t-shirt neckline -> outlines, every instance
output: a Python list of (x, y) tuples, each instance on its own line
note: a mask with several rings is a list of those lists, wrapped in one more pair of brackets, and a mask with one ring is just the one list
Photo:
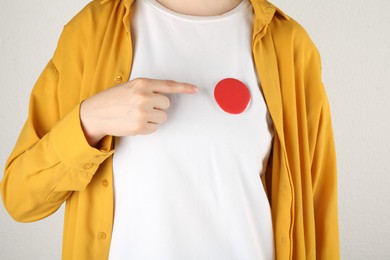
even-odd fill
[(249, 4), (248, 0), (244, 0), (231, 10), (219, 15), (203, 16), (189, 15), (177, 12), (170, 9), (164, 6), (157, 1), (155, 0), (137, 0), (148, 4), (153, 7), (158, 11), (173, 18), (189, 22), (214, 22), (226, 19), (237, 15), (241, 13), (247, 8)]

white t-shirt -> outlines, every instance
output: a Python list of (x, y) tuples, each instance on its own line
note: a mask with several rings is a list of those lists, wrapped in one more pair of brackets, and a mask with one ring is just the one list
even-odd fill
[[(249, 1), (245, 0), (234, 9), (222, 15), (204, 17), (192, 16), (175, 13), (153, 0), (137, 0), (132, 18), (132, 33), (134, 52), (131, 79), (139, 77), (176, 80), (197, 85), (200, 90), (195, 94), (168, 94), (172, 106), (167, 110), (168, 121), (160, 125), (154, 134), (117, 138), (113, 162), (115, 205), (113, 233), (110, 251), (110, 259), (152, 260), (239, 259), (254, 260), (274, 258), (273, 232), (270, 208), (260, 177), (266, 166), (273, 136), (273, 127), (261, 92), (258, 78), (253, 64), (251, 48), (253, 10)], [(218, 82), (226, 78), (234, 78), (244, 83), (249, 89), (252, 101), (243, 113), (231, 114), (222, 110), (214, 97), (214, 89)]]

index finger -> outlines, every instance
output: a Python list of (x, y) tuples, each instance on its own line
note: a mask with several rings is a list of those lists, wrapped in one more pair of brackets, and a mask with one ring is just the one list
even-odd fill
[(195, 93), (198, 91), (198, 87), (192, 84), (174, 81), (172, 80), (153, 80), (152, 85), (152, 90), (153, 92), (164, 93), (171, 94), (169, 93), (174, 93), (191, 94)]

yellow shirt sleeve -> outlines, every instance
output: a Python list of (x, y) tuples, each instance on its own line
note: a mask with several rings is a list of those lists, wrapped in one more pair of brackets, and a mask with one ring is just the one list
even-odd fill
[(55, 212), (73, 191), (81, 191), (86, 188), (101, 163), (113, 153), (108, 142), (103, 142), (103, 146), (98, 149), (89, 146), (81, 127), (79, 114), (80, 104), (76, 106), (61, 119), (57, 95), (57, 85), (59, 73), (51, 60), (45, 68), (37, 81), (31, 94), (28, 116), (14, 149), (6, 164), (4, 177), (1, 183), (1, 192), (4, 204), (11, 216), (17, 221), (26, 222), (37, 220), (45, 217)]

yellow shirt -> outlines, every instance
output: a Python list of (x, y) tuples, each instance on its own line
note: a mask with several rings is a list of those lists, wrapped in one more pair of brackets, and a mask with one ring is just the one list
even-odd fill
[[(81, 128), (79, 114), (80, 102), (92, 95), (114, 85), (128, 80), (131, 69), (132, 53), (130, 22), (132, 0), (104, 0), (91, 2), (65, 26), (53, 56), (37, 81), (31, 95), (28, 117), (14, 149), (6, 163), (5, 174), (0, 186), (3, 202), (10, 215), (17, 221), (26, 222), (39, 220), (53, 213), (66, 201), (63, 244), (63, 259), (108, 259), (113, 221), (113, 201), (112, 168), (113, 137), (105, 137), (96, 149), (89, 146)], [(275, 136), (269, 165), (263, 181), (270, 201), (274, 228), (276, 257), (280, 259), (339, 259), (338, 215), (337, 210), (337, 184), (335, 150), (328, 100), (322, 83), (320, 58), (317, 49), (301, 26), (265, 0), (251, 0), (255, 14), (252, 42), (253, 55), (265, 99), (274, 124)]]

